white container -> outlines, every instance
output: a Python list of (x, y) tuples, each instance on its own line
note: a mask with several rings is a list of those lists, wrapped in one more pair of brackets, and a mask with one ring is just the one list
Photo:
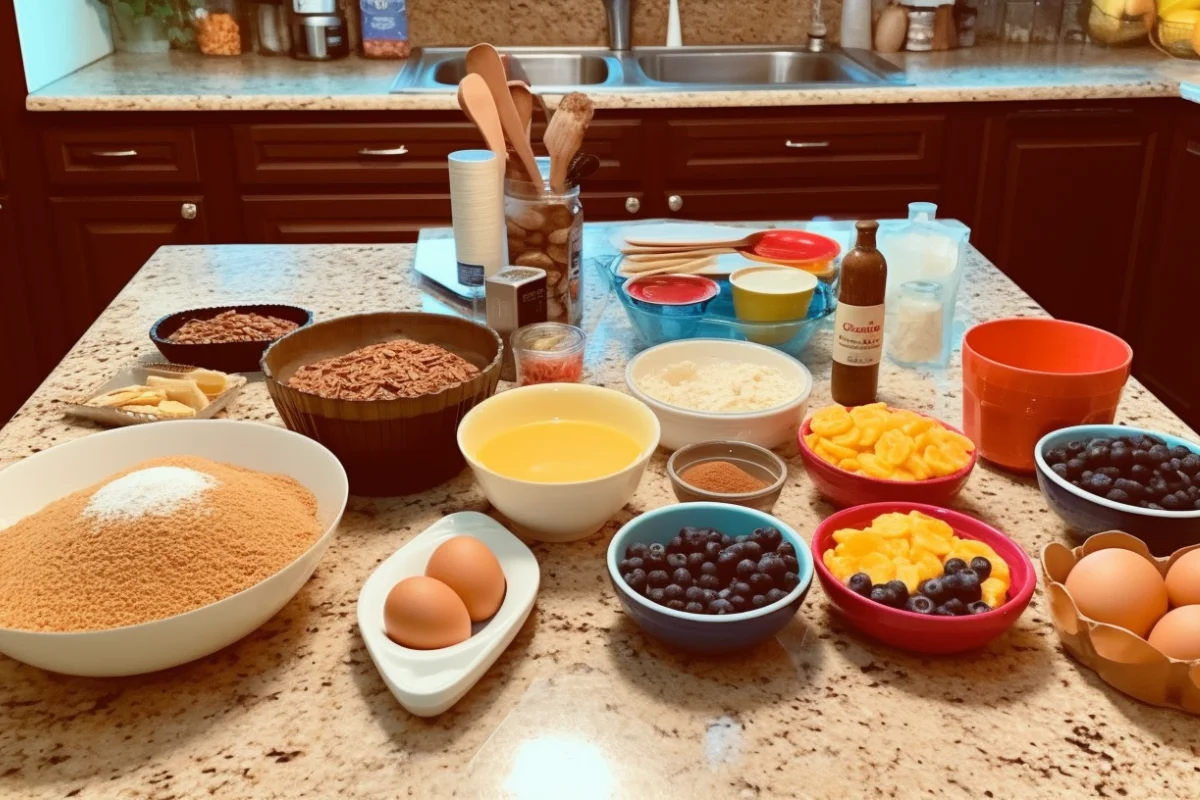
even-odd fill
[[(459, 447), (490, 503), (513, 523), (524, 537), (547, 542), (567, 542), (585, 538), (596, 532), (634, 496), (649, 459), (659, 444), (660, 428), (658, 420), (645, 404), (619, 391), (583, 384), (554, 383), (528, 386), (502, 392), (477, 405), (462, 419), (457, 434)], [(481, 465), (474, 455), (497, 434), (523, 424), (557, 418), (595, 422), (615, 427), (629, 434), (642, 448), (637, 461), (623, 470), (598, 479), (565, 483), (535, 483), (501, 475)]]
[[(742, 441), (772, 449), (795, 439), (807, 408), (812, 386), (812, 376), (803, 364), (777, 349), (753, 343), (727, 339), (690, 339), (665, 343), (645, 350), (630, 361), (626, 370), (626, 383), (631, 393), (649, 407), (657, 417), (662, 427), (661, 445), (671, 451), (701, 441), (730, 439)], [(683, 361), (690, 361), (701, 367), (708, 363), (741, 362), (778, 369), (786, 378), (799, 382), (801, 388), (797, 395), (779, 406), (761, 411), (737, 413), (700, 412), (668, 405), (647, 396), (639, 387), (639, 379)]]
[[(440, 519), (379, 565), (363, 585), (357, 604), (358, 627), (372, 659), (389, 689), (405, 709), (418, 716), (427, 717), (443, 713), (464, 696), (513, 640), (532, 610), (540, 583), (540, 569), (536, 558), (527, 546), (493, 519), (479, 512), (459, 512)], [(384, 624), (384, 608), (388, 592), (403, 579), (424, 574), (431, 555), (445, 541), (456, 536), (468, 536), (484, 543), (498, 559), (506, 581), (506, 592), (500, 607), (491, 619), (473, 625), (472, 636), (463, 643), (435, 650), (415, 650), (398, 645), (387, 636)]]
[(872, 16), (872, 5), (871, 0), (843, 0), (841, 16), (841, 24), (840, 43), (842, 48), (872, 50), (872, 34), (871, 30)]
[(165, 669), (206, 656), (248, 635), (281, 610), (308, 580), (334, 536), (348, 497), (348, 480), (342, 465), (330, 451), (311, 439), (279, 427), (259, 423), (224, 420), (202, 420), (120, 428), (64, 443), (0, 470), (0, 531), (58, 499), (150, 458), (184, 455), (197, 456), (259, 471), (292, 476), (316, 496), (319, 519), (325, 532), (311, 548), (275, 575), (235, 595), (195, 610), (158, 621), (100, 631), (78, 632), (35, 632), (0, 629), (0, 653), (36, 667), (65, 674), (95, 677), (129, 676)]
[(464, 150), (451, 153), (448, 158), (448, 164), (456, 258), (459, 283), (466, 286), (483, 287), (486, 278), (499, 273), (508, 264), (507, 243), (505, 231), (503, 181), (503, 163), (491, 150)]

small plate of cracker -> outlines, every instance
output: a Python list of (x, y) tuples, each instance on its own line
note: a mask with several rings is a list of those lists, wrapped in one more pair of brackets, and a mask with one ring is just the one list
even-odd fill
[(154, 364), (129, 367), (83, 398), (64, 403), (64, 411), (68, 415), (93, 421), (106, 426), (121, 426), (177, 419), (207, 419), (214, 416), (231, 402), (246, 384), (245, 376), (175, 364)]

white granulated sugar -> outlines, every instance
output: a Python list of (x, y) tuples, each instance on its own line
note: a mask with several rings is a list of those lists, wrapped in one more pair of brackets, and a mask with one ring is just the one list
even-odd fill
[(95, 492), (84, 510), (84, 515), (104, 520), (133, 519), (144, 516), (168, 516), (187, 504), (198, 502), (203, 493), (216, 485), (217, 481), (206, 473), (180, 467), (162, 466), (135, 471), (109, 483)]
[(637, 379), (638, 387), (648, 396), (663, 403), (685, 409), (704, 412), (731, 413), (759, 411), (783, 405), (797, 396), (802, 388), (799, 381), (789, 379), (776, 368), (738, 362), (715, 362), (698, 365), (688, 360), (665, 366), (655, 373)]

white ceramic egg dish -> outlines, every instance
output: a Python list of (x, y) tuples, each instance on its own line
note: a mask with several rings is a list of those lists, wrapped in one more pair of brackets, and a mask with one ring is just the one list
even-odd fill
[[(440, 519), (379, 565), (367, 580), (360, 593), (357, 607), (358, 625), (372, 659), (389, 689), (405, 709), (418, 716), (435, 716), (449, 709), (468, 692), (511, 642), (532, 610), (540, 582), (540, 569), (535, 556), (525, 544), (492, 518), (477, 512), (460, 512)], [(491, 619), (472, 625), (472, 636), (462, 643), (435, 650), (416, 650), (397, 645), (385, 634), (384, 607), (388, 592), (403, 579), (424, 574), (431, 555), (443, 543), (454, 536), (469, 536), (485, 544), (498, 559), (506, 581), (506, 593), (499, 609)]]

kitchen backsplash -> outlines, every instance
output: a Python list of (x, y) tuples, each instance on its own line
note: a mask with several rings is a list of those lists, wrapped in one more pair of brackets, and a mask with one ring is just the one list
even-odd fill
[[(483, 41), (509, 46), (604, 45), (608, 42), (605, 9), (602, 0), (409, 0), (409, 30), (413, 46), (467, 46)], [(810, 0), (679, 0), (683, 42), (690, 45), (752, 43), (804, 43), (811, 12)], [(660, 45), (665, 43), (669, 0), (632, 0), (634, 46)], [(821, 0), (829, 35), (835, 38), (840, 26), (841, 0)], [(354, 18), (357, 0), (341, 0)]]

